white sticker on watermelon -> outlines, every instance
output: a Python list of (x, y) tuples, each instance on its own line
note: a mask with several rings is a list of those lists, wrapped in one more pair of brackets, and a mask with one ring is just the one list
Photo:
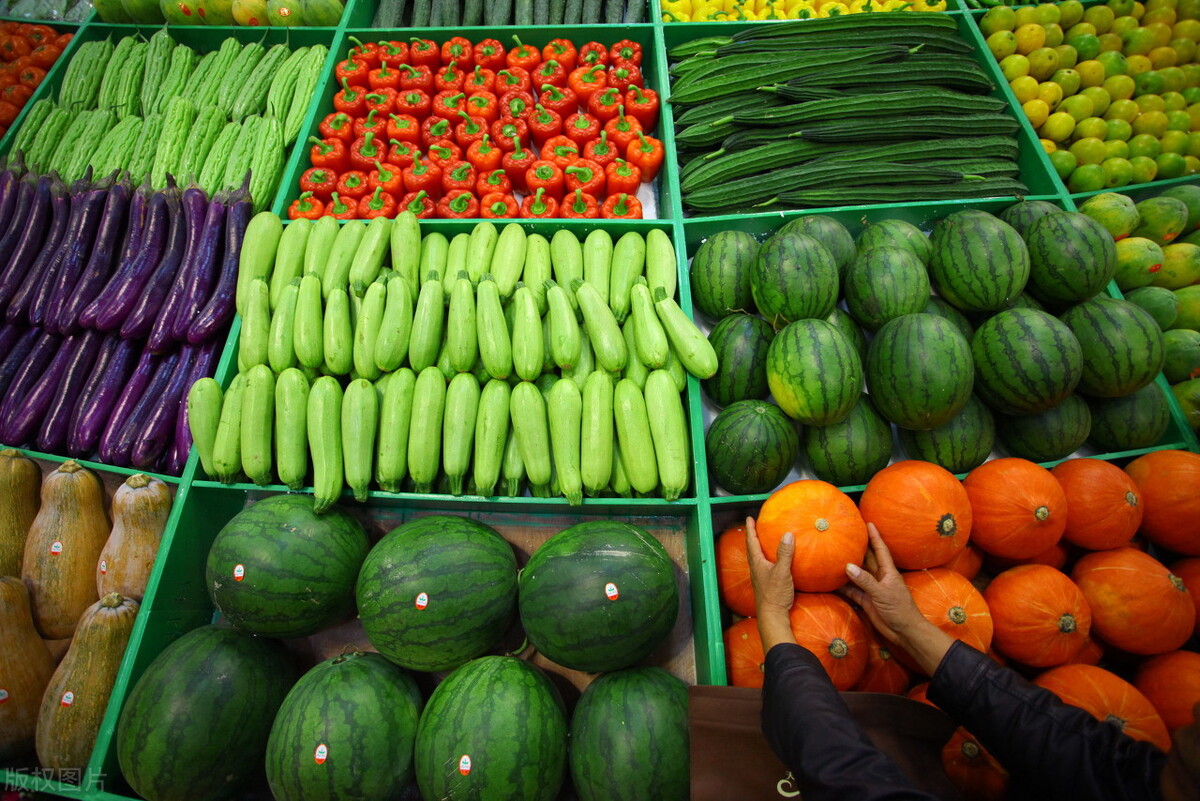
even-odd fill
[(605, 593), (607, 600), (614, 601), (619, 599), (619, 593), (616, 585), (609, 581), (605, 586)]
[(467, 776), (471, 772), (472, 766), (472, 761), (470, 755), (464, 754), (459, 761), (458, 769), (461, 775)]
[(414, 605), (417, 610), (423, 610), (428, 606), (429, 600), (428, 594), (424, 592), (420, 592), (416, 597)]
[(326, 744), (322, 743), (316, 747), (314, 754), (314, 760), (317, 765), (323, 765), (326, 761), (328, 757), (328, 748)]
[(0, 704), (4, 703), (9, 699), (9, 694), (7, 690), (0, 688)]
[(244, 565), (240, 564), (236, 564), (233, 570), (233, 577), (236, 581), (241, 582), (244, 578), (245, 574), (245, 570)]

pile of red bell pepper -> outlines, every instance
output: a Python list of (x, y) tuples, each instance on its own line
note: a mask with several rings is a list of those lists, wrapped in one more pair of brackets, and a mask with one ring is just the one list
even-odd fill
[(568, 39), (555, 39), (541, 49), (519, 42), (509, 49), (493, 38), (474, 43), (457, 36), (439, 45), (430, 40), (355, 42), (346, 59), (335, 67), (341, 90), (334, 95), (334, 110), (319, 125), (319, 137), (310, 137), (312, 166), (300, 177), (301, 196), (289, 207), (290, 218), (370, 219), (410, 210), (420, 218), (642, 218), (638, 188), (656, 177), (664, 158), (663, 144), (651, 135), (659, 119), (659, 96), (644, 85), (641, 44), (626, 39), (609, 46), (591, 41), (578, 48)]

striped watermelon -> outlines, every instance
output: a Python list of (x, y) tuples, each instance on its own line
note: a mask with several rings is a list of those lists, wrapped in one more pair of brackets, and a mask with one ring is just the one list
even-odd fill
[(863, 372), (861, 359), (853, 346), (840, 331), (831, 324), (822, 320), (798, 320), (780, 331), (768, 350), (767, 367), (768, 383), (773, 397), (786, 414), (806, 425), (827, 425), (838, 422), (846, 417), (857, 400), (862, 384)]
[(718, 370), (713, 376), (701, 382), (704, 391), (717, 405), (726, 406), (738, 400), (765, 398), (769, 391), (766, 374), (766, 357), (771, 342), (775, 336), (775, 330), (761, 318), (738, 312), (721, 319), (713, 328), (708, 338), (718, 358)]
[(357, 590), (359, 614), (366, 634), (377, 650), (394, 663), (413, 670), (434, 671), (451, 669), (485, 652), (499, 640), (512, 622), (516, 603), (516, 561), (511, 545), (489, 526), (466, 518), (450, 516), (429, 516), (412, 520), (393, 530), (377, 543), (362, 565)]
[(1148, 312), (1163, 331), (1170, 329), (1178, 316), (1179, 310), (1179, 300), (1175, 293), (1162, 287), (1144, 287), (1125, 293), (1125, 299)]
[(313, 634), (346, 619), (354, 610), (354, 583), (370, 545), (360, 523), (337, 507), (319, 515), (313, 512), (313, 497), (306, 495), (278, 495), (263, 499), (236, 515), (217, 535), (207, 556), (206, 581), (211, 601), (226, 619), (247, 633), (279, 637), (301, 637)]
[(1092, 418), (1091, 439), (1096, 445), (1110, 452), (1152, 447), (1161, 441), (1170, 424), (1170, 410), (1166, 395), (1156, 381), (1130, 394), (1115, 398), (1088, 398)]
[(924, 264), (929, 265), (932, 247), (929, 238), (919, 228), (901, 219), (886, 219), (869, 225), (859, 234), (856, 244), (859, 251), (882, 246), (894, 246), (909, 250)]
[(289, 692), (274, 720), (267, 747), (266, 766), (271, 793), (277, 801), (339, 801), (352, 798), (379, 799), (399, 798), (413, 779), (413, 748), (423, 699), (415, 682), (406, 672), (376, 653), (352, 652), (323, 661), (307, 672)]
[(1000, 220), (1013, 227), (1024, 238), (1028, 229), (1035, 221), (1049, 214), (1059, 213), (1063, 210), (1054, 204), (1046, 201), (1024, 200), (1007, 207), (998, 216)]
[(705, 443), (710, 475), (716, 485), (735, 495), (764, 493), (776, 488), (789, 473), (798, 455), (799, 437), (795, 423), (776, 406), (760, 400), (742, 400), (734, 403), (722, 410), (713, 421), (705, 437)]
[(966, 473), (986, 461), (994, 448), (996, 427), (993, 415), (984, 403), (972, 394), (961, 411), (945, 424), (927, 431), (915, 431), (897, 429), (900, 442), (909, 457), (934, 463), (956, 474)]
[(906, 249), (885, 246), (861, 251), (845, 273), (844, 294), (850, 314), (863, 327), (873, 331), (891, 319), (906, 314), (922, 312), (931, 297), (931, 289), (927, 271), (918, 258)]
[(855, 259), (857, 250), (854, 239), (844, 225), (829, 215), (805, 215), (794, 219), (783, 226), (778, 232), (782, 234), (798, 233), (808, 235), (824, 245), (834, 259), (840, 274), (844, 276), (846, 269)]
[(1091, 429), (1091, 415), (1087, 403), (1078, 395), (1070, 394), (1057, 406), (1037, 414), (1025, 416), (1003, 416), (997, 427), (1002, 441), (1011, 455), (1037, 462), (1045, 462), (1063, 459), (1078, 450), (1087, 439)]
[(1042, 217), (1031, 225), (1026, 236), (1030, 262), (1029, 285), (1032, 292), (1042, 302), (1059, 308), (1089, 299), (1102, 291), (1115, 273), (1117, 261), (1114, 242), (1108, 231), (1098, 222), (1079, 212), (1063, 212)]
[(690, 788), (690, 760), (688, 736), (688, 692), (684, 683), (659, 667), (639, 667), (608, 673), (596, 679), (583, 692), (571, 721), (569, 760), (574, 787), (581, 801), (687, 801)]
[(1045, 307), (1031, 295), (1026, 290), (1016, 297), (1008, 308), (1017, 309), (1030, 309), (1038, 311), (1045, 311)]
[(865, 361), (868, 347), (866, 336), (859, 325), (848, 312), (836, 306), (826, 320), (835, 327), (843, 334), (859, 355), (861, 361)]
[(205, 626), (182, 635), (153, 659), (128, 695), (117, 726), (116, 751), (123, 776), (137, 794), (151, 801), (219, 801), (242, 791), (262, 774), (267, 743), (274, 717), (297, 676), (288, 653), (279, 641), (254, 637), (224, 626)]
[(1037, 414), (1055, 407), (1075, 389), (1082, 374), (1082, 355), (1078, 341), (1066, 325), (1047, 313), (1025, 309), (1012, 309), (994, 314), (980, 326), (971, 342), (971, 349), (975, 367), (975, 393), (995, 410), (1012, 415)]
[(968, 210), (950, 215), (935, 225), (931, 238), (930, 272), (937, 292), (962, 311), (993, 311), (1006, 308), (1020, 293), (1028, 281), (1030, 268), (1028, 250), (1020, 235), (1011, 226), (986, 213)]
[(520, 617), (530, 641), (543, 656), (566, 667), (587, 672), (603, 672), (631, 666), (648, 656), (669, 634), (678, 615), (679, 598), (672, 561), (660, 542), (639, 526), (613, 520), (580, 523), (554, 535), (535, 551), (520, 576)]
[(969, 340), (974, 336), (975, 328), (969, 319), (960, 311), (944, 299), (937, 296), (931, 296), (922, 310), (925, 313), (941, 317), (949, 321)]
[(562, 697), (543, 672), (536, 667), (511, 657), (487, 656), (463, 664), (436, 687), (421, 717), (417, 731), (414, 758), (418, 784), (423, 798), (444, 801), (475, 801), (479, 799), (503, 799), (507, 801), (551, 801), (557, 798), (567, 769), (567, 723)]
[(877, 472), (887, 466), (892, 454), (892, 438), (890, 424), (876, 411), (868, 394), (862, 394), (848, 416), (841, 422), (827, 426), (807, 426), (802, 433), (802, 446), (813, 474), (818, 478), (841, 487), (865, 484)]
[(1148, 384), (1162, 369), (1164, 358), (1163, 333), (1149, 313), (1135, 304), (1106, 297), (1098, 297), (1072, 307), (1062, 314), (1061, 318), (1073, 332), (1081, 345), (1083, 360), (1083, 374), (1077, 389), (1082, 393), (1100, 397), (1116, 397), (1127, 395)]
[(974, 371), (970, 345), (953, 324), (939, 317), (919, 312), (895, 318), (879, 329), (871, 343), (865, 369), (868, 389), (877, 408), (883, 416), (901, 428), (930, 429), (949, 421), (965, 404), (971, 393)]
[(758, 311), (773, 325), (779, 326), (801, 319), (819, 319), (827, 317), (835, 306), (839, 292), (839, 272), (832, 255), (820, 242), (809, 236), (797, 233), (776, 233), (760, 249), (751, 269), (751, 290)]
[(1164, 333), (1165, 358), (1164, 367), (1164, 374), (1168, 383), (1172, 384), (1200, 376), (1200, 332), (1189, 329), (1176, 329)]
[(735, 311), (753, 311), (753, 301), (750, 289), (750, 272), (760, 245), (750, 234), (741, 231), (730, 230), (717, 233), (699, 246), (689, 267), (692, 299), (696, 308), (715, 321)]

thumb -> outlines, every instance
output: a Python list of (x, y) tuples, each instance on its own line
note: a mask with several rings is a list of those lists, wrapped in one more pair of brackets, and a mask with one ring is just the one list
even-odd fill
[(859, 566), (852, 563), (847, 563), (845, 570), (851, 582), (870, 596), (874, 596), (879, 588), (879, 584), (876, 580), (870, 573)]
[(793, 533), (789, 531), (784, 534), (777, 549), (776, 560), (777, 564), (781, 562), (790, 566), (794, 554), (795, 544)]

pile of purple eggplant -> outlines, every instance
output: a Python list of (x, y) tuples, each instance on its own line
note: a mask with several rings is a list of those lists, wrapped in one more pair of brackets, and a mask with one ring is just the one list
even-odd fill
[(56, 173), (40, 175), (25, 170), (19, 154), (0, 171), (0, 309), (4, 310), (0, 339), (0, 443), (171, 475), (181, 474), (191, 447), (185, 400), (187, 389), (198, 379), (213, 374), (233, 316), (238, 262), (252, 203), (246, 187), (209, 197), (195, 185), (182, 190), (169, 178), (167, 188), (154, 192), (147, 183), (134, 189), (123, 172), (92, 181), (91, 173), (67, 187)]

